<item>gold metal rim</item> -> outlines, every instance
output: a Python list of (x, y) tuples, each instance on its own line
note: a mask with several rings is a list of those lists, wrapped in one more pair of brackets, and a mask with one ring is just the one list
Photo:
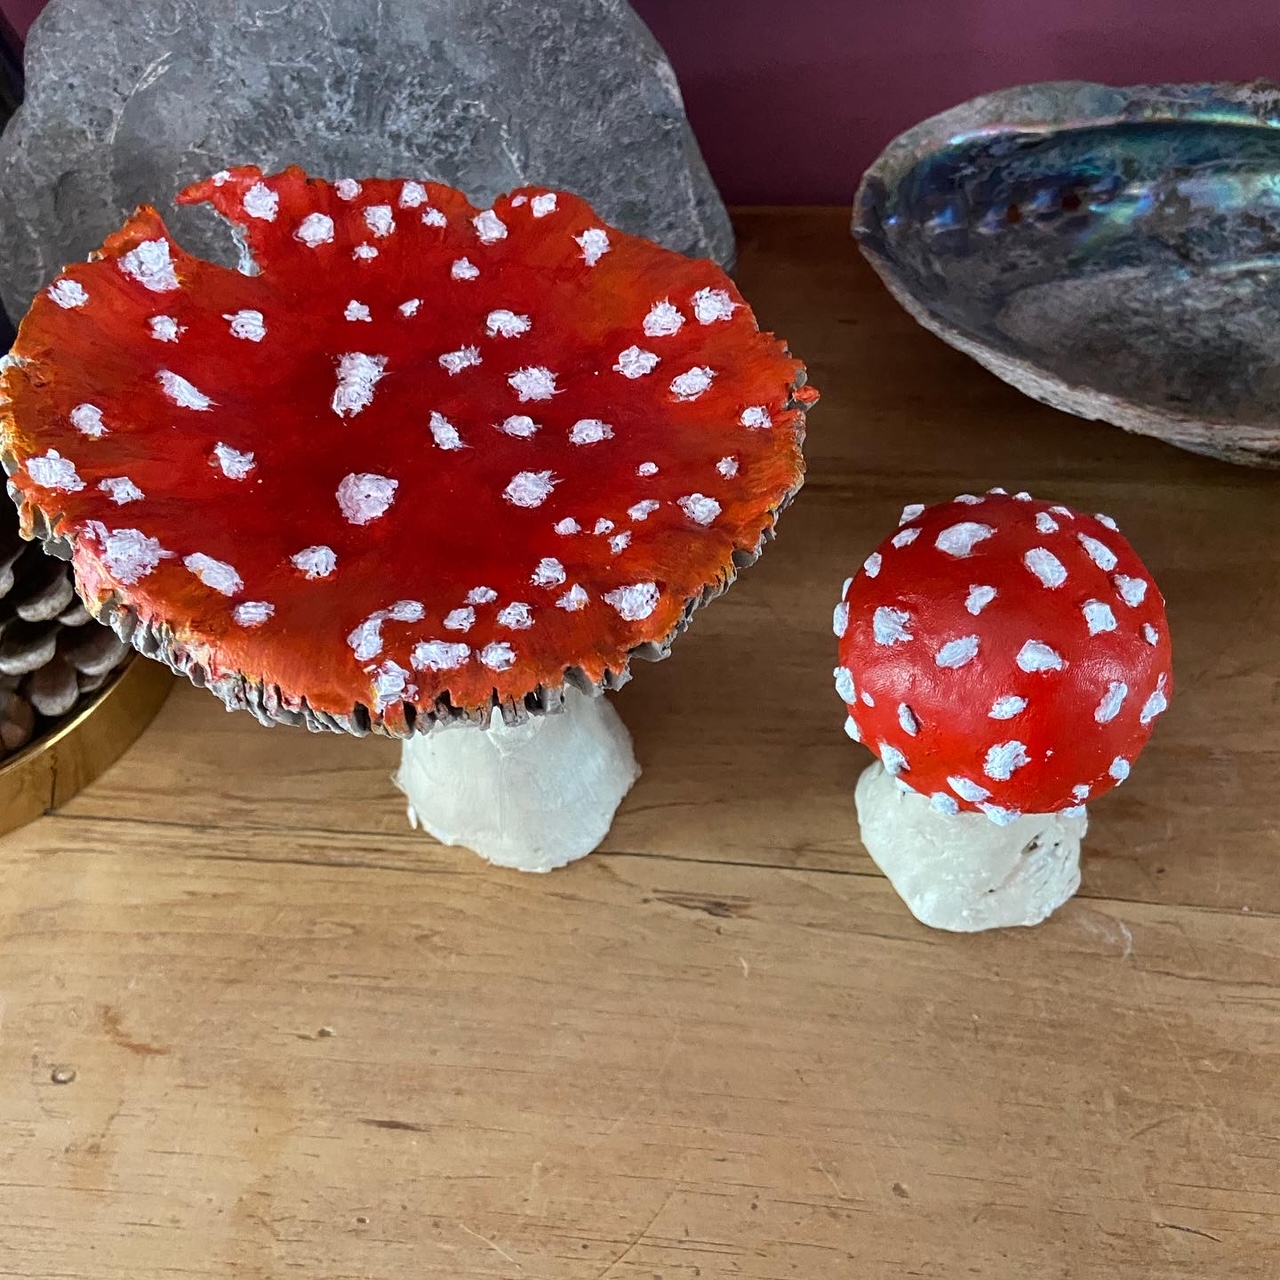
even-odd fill
[(129, 748), (161, 708), (175, 680), (173, 674), (158, 662), (135, 655), (115, 678), (91, 703), (54, 731), (0, 766), (0, 834), (7, 833), (61, 806), (98, 777)]

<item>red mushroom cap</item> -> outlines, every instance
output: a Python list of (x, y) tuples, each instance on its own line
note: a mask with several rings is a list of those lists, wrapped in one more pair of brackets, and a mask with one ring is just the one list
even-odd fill
[(1107, 517), (1087, 515), (997, 490), (981, 498), (965, 495), (950, 503), (905, 508), (901, 526), (850, 580), (834, 616), (839, 648), (836, 688), (847, 705), (849, 735), (867, 744), (903, 785), (930, 798), (939, 812), (980, 811), (1002, 824), (1021, 814), (1073, 810), (1124, 780), (1172, 693), (1171, 648), (1162, 595), (1134, 550)]
[(402, 180), (319, 181), (294, 168), (272, 177), (246, 166), (187, 188), (180, 203), (208, 202), (237, 226), (251, 258), (236, 272), (186, 255), (152, 208), (140, 208), (88, 263), (70, 267), (33, 303), (3, 375), (2, 452), (27, 529), (70, 544), (80, 594), (138, 645), (263, 718), (405, 734), (421, 719), (485, 719), (496, 704), (512, 719), (557, 700), (566, 682), (612, 688), (626, 680), (629, 655), (662, 656), (694, 607), (720, 591), (758, 554), (778, 512), (801, 486), (804, 407), (816, 398), (783, 344), (761, 331), (733, 283), (710, 261), (695, 261), (604, 225), (581, 198), (526, 188), (481, 211), (450, 187)]

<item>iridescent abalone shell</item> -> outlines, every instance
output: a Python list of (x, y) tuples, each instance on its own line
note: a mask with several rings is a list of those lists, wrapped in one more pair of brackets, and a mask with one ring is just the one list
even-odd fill
[(855, 205), (853, 229), (864, 253), (899, 300), (919, 322), (1035, 398), (1084, 417), (1101, 419), (1233, 462), (1280, 467), (1280, 84), (1111, 87), (1071, 81), (1033, 85), (989, 94), (919, 124), (893, 142), (864, 176)]

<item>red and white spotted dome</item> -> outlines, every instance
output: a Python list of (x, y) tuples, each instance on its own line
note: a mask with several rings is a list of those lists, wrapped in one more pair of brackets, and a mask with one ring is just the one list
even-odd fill
[(900, 526), (849, 580), (833, 620), (840, 647), (835, 685), (849, 712), (845, 731), (871, 748), (900, 783), (925, 796), (944, 814), (978, 810), (1002, 824), (1022, 814), (1072, 811), (1125, 779), (1172, 693), (1171, 648), (1163, 598), (1137, 554), (1110, 520), (996, 490), (983, 496), (964, 495), (950, 503), (905, 508)]
[(782, 342), (759, 331), (751, 311), (722, 270), (603, 225), (585, 201), (563, 193), (525, 188), (481, 211), (448, 186), (404, 180), (320, 181), (295, 168), (271, 177), (249, 167), (221, 173), (182, 192), (180, 203), (208, 202), (239, 228), (252, 261), (233, 271), (186, 255), (151, 207), (140, 208), (89, 263), (71, 266), (33, 303), (3, 375), (2, 452), (27, 529), (69, 544), (81, 596), (140, 646), (264, 718), (405, 734), (419, 721), (537, 710), (566, 683), (611, 687), (623, 682), (632, 653), (661, 656), (693, 607), (723, 589), (753, 557), (801, 481), (804, 408), (816, 398)]

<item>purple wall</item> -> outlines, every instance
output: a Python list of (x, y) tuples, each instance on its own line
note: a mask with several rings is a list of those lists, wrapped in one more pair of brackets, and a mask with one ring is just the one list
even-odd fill
[[(806, 203), (850, 201), (859, 173), (891, 137), (917, 120), (983, 91), (1032, 80), (1084, 77), (1116, 83), (1163, 80), (1280, 78), (1280, 14), (1274, 0), (632, 0), (667, 50), (681, 79), (691, 120), (725, 199), (736, 202)], [(23, 33), (41, 7), (41, 0), (0, 0), (0, 8)]]

